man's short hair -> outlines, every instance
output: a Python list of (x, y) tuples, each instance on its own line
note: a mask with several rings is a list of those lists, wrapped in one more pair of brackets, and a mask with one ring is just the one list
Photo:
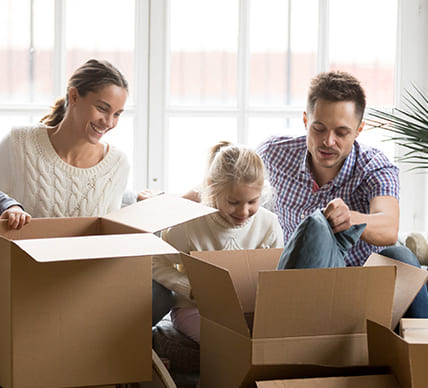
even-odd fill
[(332, 71), (330, 72), (320, 73), (312, 79), (309, 90), (307, 102), (307, 112), (313, 112), (315, 104), (318, 99), (322, 99), (334, 102), (347, 101), (351, 101), (355, 103), (355, 111), (358, 116), (362, 120), (366, 104), (366, 98), (365, 93), (359, 81), (349, 73), (341, 71)]

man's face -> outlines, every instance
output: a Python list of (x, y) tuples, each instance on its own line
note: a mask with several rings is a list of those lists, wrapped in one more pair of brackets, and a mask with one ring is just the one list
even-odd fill
[(345, 160), (351, 151), (354, 141), (362, 131), (364, 123), (360, 124), (360, 120), (355, 111), (355, 103), (351, 101), (332, 102), (327, 100), (320, 99), (315, 104), (313, 112), (304, 113), (304, 121), (307, 132), (307, 146), (312, 158), (311, 168), (317, 180), (320, 180), (322, 184), (334, 178), (340, 170)]

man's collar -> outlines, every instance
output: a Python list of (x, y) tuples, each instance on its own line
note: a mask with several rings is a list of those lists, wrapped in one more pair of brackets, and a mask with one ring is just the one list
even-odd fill
[[(333, 185), (340, 187), (343, 183), (345, 181), (349, 179), (353, 172), (355, 167), (357, 155), (359, 147), (358, 141), (354, 141), (351, 151), (339, 172), (332, 180)], [(300, 170), (299, 168), (300, 173), (307, 174), (312, 177), (310, 166), (310, 160), (311, 156), (307, 148), (300, 163)]]

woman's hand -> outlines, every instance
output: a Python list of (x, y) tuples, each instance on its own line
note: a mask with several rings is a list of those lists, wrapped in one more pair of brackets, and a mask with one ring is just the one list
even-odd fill
[(31, 221), (31, 215), (26, 212), (19, 206), (11, 206), (11, 207), (7, 209), (1, 214), (0, 219), (7, 219), (8, 221), (8, 226), (11, 228), (16, 229), (20, 229)]

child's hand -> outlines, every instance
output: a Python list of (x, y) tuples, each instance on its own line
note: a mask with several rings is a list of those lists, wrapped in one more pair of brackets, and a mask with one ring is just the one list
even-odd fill
[(1, 214), (0, 219), (8, 219), (8, 226), (11, 228), (15, 229), (19, 229), (30, 222), (31, 218), (31, 215), (26, 212), (19, 206), (11, 206), (11, 207), (7, 209)]

